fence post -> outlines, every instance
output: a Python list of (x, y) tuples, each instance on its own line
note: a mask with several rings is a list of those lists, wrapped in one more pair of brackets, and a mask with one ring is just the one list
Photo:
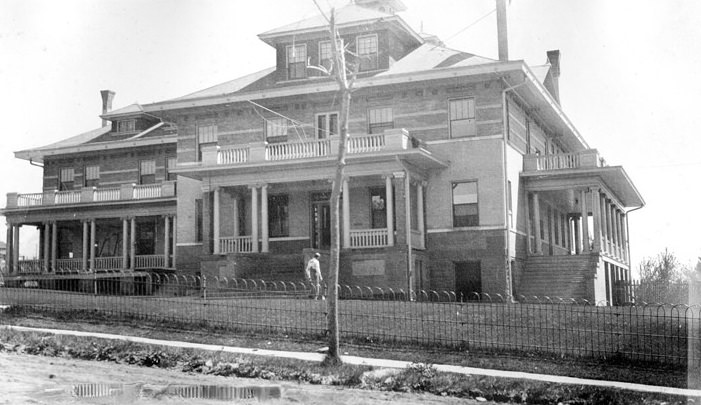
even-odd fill
[(206, 304), (207, 298), (207, 280), (206, 275), (203, 275), (201, 276), (202, 280), (203, 298)]

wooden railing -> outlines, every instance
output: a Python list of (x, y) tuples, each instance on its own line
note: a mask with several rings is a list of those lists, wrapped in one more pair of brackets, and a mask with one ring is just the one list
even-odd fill
[(18, 260), (18, 272), (21, 274), (38, 274), (43, 272), (44, 261), (39, 259), (30, 259), (26, 260)]
[(54, 204), (64, 204), (79, 203), (81, 200), (81, 191), (57, 191), (55, 193)]
[(43, 204), (43, 193), (32, 193), (30, 194), (22, 194), (18, 195), (17, 200), (17, 205), (22, 207), (31, 206), (39, 206)]
[(388, 231), (385, 227), (381, 229), (356, 229), (350, 230), (350, 243), (352, 248), (364, 248), (385, 247), (388, 243)]
[(133, 189), (133, 199), (144, 199), (157, 198), (161, 197), (161, 186), (158, 184), (150, 184), (146, 185), (135, 185)]
[(135, 269), (161, 268), (165, 268), (165, 255), (136, 255), (135, 258)]
[(569, 153), (542, 155), (525, 155), (523, 163), (525, 172), (540, 171), (563, 170), (568, 170), (584, 168), (593, 168), (606, 166), (605, 161), (598, 154), (597, 149), (591, 149), (577, 153)]
[(249, 158), (250, 149), (247, 145), (243, 147), (230, 147), (222, 149), (218, 151), (217, 162), (219, 164), (229, 164), (244, 163), (248, 162)]
[(314, 141), (296, 142), (273, 144), (266, 145), (265, 155), (266, 160), (274, 161), (295, 159), (310, 158), (324, 156), (328, 156), (330, 148), (330, 140), (316, 140)]
[(220, 246), (220, 253), (226, 254), (227, 253), (249, 253), (253, 251), (253, 245), (251, 236), (240, 236), (238, 237), (222, 237), (219, 242)]
[(101, 188), (96, 188), (93, 193), (93, 201), (111, 201), (120, 199), (120, 188), (116, 187), (117, 188), (107, 188), (99, 189)]
[(56, 259), (56, 267), (55, 272), (78, 272), (83, 271), (83, 263), (82, 258), (74, 258), (70, 259)]
[(94, 270), (117, 270), (123, 268), (123, 257), (119, 256), (115, 257), (96, 257), (94, 260)]
[(363, 136), (357, 137), (350, 137), (347, 144), (348, 148), (348, 153), (364, 153), (377, 152), (382, 150), (385, 146), (385, 138), (384, 134), (374, 134), (372, 135)]

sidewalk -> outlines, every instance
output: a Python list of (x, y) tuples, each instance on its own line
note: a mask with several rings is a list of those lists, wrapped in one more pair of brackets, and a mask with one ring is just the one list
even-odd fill
[[(582, 385), (621, 389), (641, 392), (670, 394), (695, 398), (701, 398), (701, 390), (677, 388), (621, 382), (597, 380), (550, 375), (487, 369), (447, 365), (433, 364), (436, 370), (444, 372), (468, 375), (479, 375), (506, 378), (523, 379), (571, 385)], [(325, 354), (313, 353), (267, 350), (202, 344), (178, 341), (159, 340), (147, 338), (101, 333), (64, 330), (6, 325), (1, 327), (17, 331), (55, 334), (127, 341), (131, 342), (172, 347), (197, 349), (201, 350), (294, 359), (319, 362), (323, 360)], [(354, 356), (342, 356), (343, 362), (348, 364), (363, 365), (386, 368), (405, 368), (411, 363), (406, 361), (366, 358)]]

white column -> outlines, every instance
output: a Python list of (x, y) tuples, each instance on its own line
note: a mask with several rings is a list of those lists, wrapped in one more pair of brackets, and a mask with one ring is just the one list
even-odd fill
[(257, 186), (251, 186), (251, 207), (252, 219), (251, 217), (252, 225), (251, 233), (252, 235), (252, 252), (255, 253), (259, 252), (258, 245), (259, 234), (258, 223), (258, 190)]
[(541, 233), (540, 218), (540, 211), (539, 198), (538, 193), (534, 192), (533, 195), (533, 207), (534, 211), (535, 231), (534, 239), (535, 243), (535, 253), (541, 255), (543, 254), (542, 249)]
[(590, 189), (592, 204), (593, 230), (593, 251), (597, 253), (601, 251), (601, 227), (600, 198), (599, 189)]
[(96, 250), (95, 252), (96, 236), (96, 220), (92, 219), (90, 223), (90, 270), (94, 272), (95, 270), (95, 258)]
[(342, 208), (343, 230), (343, 248), (350, 248), (351, 243), (350, 238), (350, 226), (351, 228), (350, 219), (350, 197), (348, 179), (344, 177), (342, 184)]
[(606, 209), (607, 231), (607, 238), (608, 252), (613, 255), (615, 252), (613, 242), (613, 227), (611, 215), (611, 210), (612, 206), (608, 200), (606, 202)]
[(169, 269), (170, 249), (170, 237), (169, 239), (170, 231), (170, 217), (166, 215), (164, 218), (165, 219), (164, 242), (164, 267)]
[(423, 187), (423, 183), (419, 182), (417, 185), (417, 207), (418, 229), (420, 234), (420, 238), (421, 248), (425, 248), (425, 227), (424, 208)]
[(220, 190), (218, 187), (213, 190), (213, 231), (214, 245), (213, 254), (220, 254)]
[(130, 226), (131, 224), (130, 235), (130, 264), (129, 268), (132, 270), (135, 270), (136, 264), (136, 256), (135, 252), (136, 246), (136, 222), (135, 217), (132, 216)]
[(406, 173), (404, 180), (404, 195), (406, 230), (406, 242), (409, 248), (409, 252), (411, 252), (412, 245), (411, 242), (411, 232), (412, 228), (411, 213), (411, 202), (410, 198), (411, 186), (411, 180), (409, 174), (410, 173)]
[(614, 208), (614, 216), (616, 233), (616, 237), (617, 255), (620, 259), (623, 256), (622, 251), (621, 230), (620, 221), (620, 214), (619, 210), (615, 205)]
[(587, 199), (587, 191), (583, 189), (580, 193), (580, 198), (582, 221), (582, 247), (583, 253), (587, 254), (590, 250), (589, 237), (588, 214)]
[(44, 238), (43, 242), (44, 242), (43, 250), (44, 268), (44, 272), (48, 273), (51, 269), (50, 264), (50, 225), (48, 222), (44, 224)]
[(233, 199), (233, 236), (236, 237), (240, 236), (239, 212), (239, 198), (237, 194)]
[(622, 214), (621, 218), (622, 220), (623, 242), (623, 246), (625, 257), (625, 259), (626, 263), (630, 264), (629, 261), (629, 242), (628, 237), (629, 239), (628, 233), (627, 214), (623, 213)]
[[(525, 205), (526, 217), (526, 225), (527, 247), (527, 254), (533, 254), (533, 244), (531, 241), (531, 235), (532, 237), (531, 230), (531, 208), (529, 200), (530, 194), (529, 192), (526, 192)], [(565, 237), (563, 234), (563, 238)]]
[(14, 271), (18, 273), (19, 271), (19, 261), (20, 233), (20, 229), (21, 225), (13, 225), (13, 236), (12, 240), (13, 262)]
[(83, 238), (82, 261), (82, 271), (85, 272), (89, 270), (89, 224), (86, 219), (83, 223)]
[(57, 239), (58, 235), (57, 228), (57, 223), (55, 220), (52, 224), (52, 229), (51, 236), (52, 240), (51, 253), (51, 271), (56, 271), (57, 265)]
[(602, 233), (601, 236), (601, 240), (602, 252), (608, 253), (607, 231), (606, 210), (605, 196), (602, 192), (600, 195), (599, 208), (600, 206), (600, 217)]
[(172, 259), (171, 268), (176, 269), (177, 246), (177, 217), (175, 214), (172, 218), (172, 231), (173, 235), (172, 240), (173, 238), (172, 253)]
[(392, 179), (390, 175), (385, 177), (386, 183), (386, 196), (385, 201), (386, 207), (386, 211), (387, 233), (388, 231), (387, 242), (388, 246), (394, 246), (394, 220), (393, 222), (394, 215), (393, 198)]
[(123, 218), (122, 221), (122, 257), (123, 261), (122, 266), (123, 270), (128, 268), (128, 252), (129, 240), (128, 236), (129, 232), (129, 226), (127, 218)]
[(261, 219), (262, 247), (261, 251), (265, 253), (269, 252), (269, 225), (268, 202), (268, 195), (267, 191), (268, 185), (266, 184), (261, 187)]

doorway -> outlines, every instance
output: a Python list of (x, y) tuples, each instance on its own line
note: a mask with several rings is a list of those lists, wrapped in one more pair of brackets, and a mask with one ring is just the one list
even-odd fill
[(455, 290), (457, 301), (479, 300), (479, 296), (482, 292), (481, 283), (481, 263), (478, 261), (467, 261), (463, 262), (454, 262), (455, 276)]
[(312, 248), (322, 250), (330, 250), (331, 234), (331, 216), (329, 198), (329, 193), (316, 193), (312, 195), (311, 214), (311, 220)]

